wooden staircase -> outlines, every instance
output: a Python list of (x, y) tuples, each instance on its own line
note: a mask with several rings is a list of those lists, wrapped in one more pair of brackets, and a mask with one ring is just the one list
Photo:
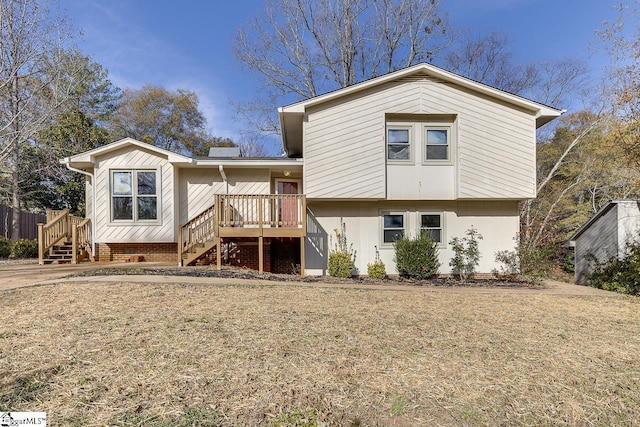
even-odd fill
[(62, 244), (52, 246), (46, 256), (43, 260), (43, 264), (68, 264), (72, 263), (73, 255), (73, 245), (71, 241), (66, 242), (62, 242)]
[(91, 252), (91, 235), (90, 220), (81, 218), (70, 214), (68, 209), (61, 211), (47, 211), (47, 224), (38, 224), (39, 264), (57, 264), (68, 263), (75, 264), (87, 258), (93, 260)]
[(184, 266), (196, 265), (202, 258), (209, 257), (217, 251), (217, 243), (215, 237), (215, 204), (199, 214), (180, 228), (179, 237), (179, 242), (180, 248), (178, 252), (179, 260), (179, 265)]

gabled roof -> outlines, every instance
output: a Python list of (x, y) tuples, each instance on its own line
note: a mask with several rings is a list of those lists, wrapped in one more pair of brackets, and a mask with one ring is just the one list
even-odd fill
[(185, 167), (212, 167), (225, 166), (241, 168), (260, 168), (283, 167), (302, 167), (302, 159), (276, 158), (245, 158), (241, 157), (229, 158), (215, 158), (209, 157), (197, 158), (193, 158), (173, 152), (130, 138), (125, 138), (118, 141), (72, 156), (61, 159), (60, 163), (69, 165), (75, 168), (84, 169), (94, 167), (97, 157), (123, 148), (132, 146), (155, 153), (160, 156), (165, 157), (171, 163)]
[(421, 63), (391, 73), (302, 101), (278, 108), (282, 132), (283, 144), (287, 152), (291, 156), (290, 147), (296, 151), (299, 147), (291, 147), (290, 144), (295, 140), (301, 140), (302, 124), (302, 118), (308, 108), (379, 86), (386, 83), (416, 74), (423, 74), (476, 92), (530, 111), (536, 115), (536, 127), (540, 127), (560, 115), (566, 110), (557, 109), (493, 87), (459, 75), (427, 63)]
[(61, 163), (75, 164), (79, 167), (88, 167), (94, 164), (97, 157), (122, 148), (130, 146), (135, 146), (142, 149), (150, 151), (162, 156), (166, 156), (168, 160), (173, 163), (184, 163), (186, 164), (193, 163), (193, 159), (158, 147), (156, 146), (139, 141), (132, 138), (125, 138), (118, 141), (72, 156), (61, 159)]

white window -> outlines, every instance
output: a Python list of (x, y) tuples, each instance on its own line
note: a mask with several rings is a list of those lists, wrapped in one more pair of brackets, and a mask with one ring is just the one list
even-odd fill
[(432, 120), (428, 119), (412, 121), (389, 121), (386, 125), (386, 155), (387, 163), (396, 164), (414, 165), (420, 162), (424, 165), (451, 165), (454, 157), (455, 133), (454, 118), (451, 118), (452, 122), (445, 121), (442, 117)]
[(158, 221), (158, 197), (157, 174), (157, 170), (132, 169), (134, 170), (116, 170), (111, 172), (111, 215), (112, 221)]
[(396, 240), (403, 238), (405, 234), (405, 221), (404, 214), (391, 213), (383, 215), (383, 243), (392, 243)]
[(426, 214), (422, 213), (420, 216), (420, 233), (423, 234), (428, 235), (432, 238), (438, 243), (442, 243), (444, 235), (443, 234), (443, 225), (442, 214)]
[(449, 129), (444, 127), (424, 127), (424, 161), (446, 161), (450, 160), (450, 156)]
[(411, 150), (412, 128), (409, 126), (399, 126), (391, 125), (387, 127), (387, 160), (392, 161), (405, 162), (411, 160)]
[(390, 248), (395, 241), (404, 237), (413, 238), (420, 235), (429, 235), (442, 248), (446, 247), (446, 242), (444, 213), (440, 212), (421, 212), (415, 211), (395, 212), (384, 211), (380, 212), (381, 226), (382, 230), (381, 237), (381, 247)]

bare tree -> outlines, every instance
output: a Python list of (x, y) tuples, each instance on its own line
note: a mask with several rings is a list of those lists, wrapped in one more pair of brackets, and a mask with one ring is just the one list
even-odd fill
[(71, 88), (61, 83), (56, 65), (65, 61), (55, 59), (62, 54), (62, 45), (71, 36), (65, 20), (51, 14), (49, 2), (33, 0), (0, 0), (0, 160), (4, 169), (10, 176), (10, 189), (13, 214), (12, 225), (12, 235), (14, 239), (20, 238), (21, 181), (20, 176), (20, 167), (24, 147), (31, 143), (34, 137), (48, 122), (56, 108), (67, 98)]
[(284, 102), (293, 102), (346, 86), (424, 61), (430, 61), (451, 44), (454, 36), (446, 15), (440, 9), (440, 0), (272, 0), (266, 4), (265, 12), (240, 29), (235, 41), (234, 55), (249, 70), (261, 78), (263, 99), (235, 105), (238, 112), (261, 131), (278, 132), (277, 120), (272, 113), (274, 105)]
[(511, 40), (502, 32), (492, 32), (484, 35), (475, 36), (470, 33), (459, 39), (458, 43), (446, 54), (443, 61), (444, 67), (461, 75), (508, 92), (520, 95), (550, 105), (559, 105), (566, 106), (572, 97), (579, 95), (585, 84), (588, 73), (588, 68), (584, 60), (569, 57), (555, 60), (545, 60), (529, 64), (521, 64), (516, 61), (510, 49)]

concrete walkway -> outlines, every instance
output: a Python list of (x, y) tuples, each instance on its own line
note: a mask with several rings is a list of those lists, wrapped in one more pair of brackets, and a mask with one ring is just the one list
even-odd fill
[(344, 284), (296, 282), (286, 281), (281, 282), (269, 280), (180, 276), (138, 275), (93, 276), (89, 277), (67, 277), (73, 274), (105, 268), (143, 268), (156, 267), (160, 268), (175, 267), (175, 263), (153, 263), (147, 262), (140, 264), (105, 262), (98, 262), (75, 265), (53, 265), (41, 266), (36, 264), (20, 265), (0, 264), (0, 291), (35, 285), (46, 285), (60, 283), (84, 283), (88, 281), (106, 283), (166, 283), (208, 285), (227, 285), (231, 284), (242, 285), (291, 286), (337, 288), (426, 292), (436, 292), (474, 294), (509, 294), (532, 295), (602, 296), (607, 297), (623, 297), (623, 295), (598, 289), (549, 280), (545, 282), (546, 286), (542, 289), (516, 288), (449, 287), (425, 287), (401, 285), (376, 285), (355, 283), (351, 284)]

